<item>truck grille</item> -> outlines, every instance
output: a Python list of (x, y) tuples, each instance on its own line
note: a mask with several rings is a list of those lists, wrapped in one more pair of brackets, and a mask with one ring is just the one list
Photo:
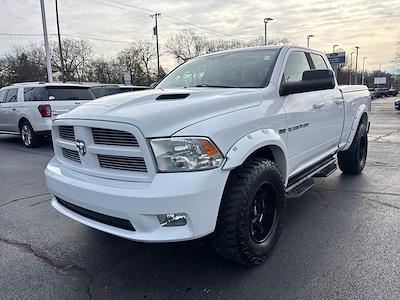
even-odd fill
[(100, 155), (99, 153), (98, 157), (99, 163), (102, 168), (107, 168), (120, 170), (131, 171), (143, 172), (147, 172), (147, 168), (144, 159), (141, 157), (130, 157), (122, 156), (104, 155)]
[(71, 149), (62, 148), (62, 153), (64, 157), (68, 159), (79, 163), (81, 162), (80, 159), (78, 151), (70, 150)]
[(122, 131), (109, 129), (99, 128), (92, 128), (93, 139), (94, 139), (95, 144), (113, 145), (118, 146), (127, 146), (138, 147), (138, 143), (136, 138), (131, 133)]
[(59, 134), (60, 138), (68, 140), (75, 141), (75, 135), (73, 126), (60, 126), (59, 129)]
[[(140, 130), (136, 126), (125, 123), (110, 121), (75, 119), (73, 120), (65, 119), (53, 121), (53, 138), (54, 150), (57, 160), (68, 168), (74, 171), (91, 176), (121, 181), (142, 182), (151, 182), (156, 174), (156, 170), (151, 151), (145, 138)], [(80, 141), (79, 145), (80, 149), (77, 148), (76, 141)]]

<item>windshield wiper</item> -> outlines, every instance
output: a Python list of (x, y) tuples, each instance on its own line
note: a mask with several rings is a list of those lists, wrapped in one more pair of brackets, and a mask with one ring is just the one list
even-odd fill
[(205, 83), (201, 83), (203, 84), (199, 84), (194, 86), (187, 86), (184, 88), (193, 87), (205, 87), (220, 88), (236, 88), (233, 86), (217, 85), (210, 85)]

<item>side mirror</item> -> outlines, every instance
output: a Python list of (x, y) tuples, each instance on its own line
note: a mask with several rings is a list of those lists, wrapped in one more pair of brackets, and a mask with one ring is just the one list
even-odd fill
[(150, 84), (150, 89), (154, 89), (158, 83), (159, 82), (154, 82)]
[(310, 70), (303, 72), (302, 79), (301, 81), (291, 82), (282, 83), (280, 89), (280, 95), (284, 96), (292, 94), (321, 90), (332, 89), (334, 88), (336, 84), (334, 74), (332, 70), (326, 69), (328, 70)]
[(49, 96), (48, 99), (49, 101), (53, 101), (57, 99), (53, 96)]

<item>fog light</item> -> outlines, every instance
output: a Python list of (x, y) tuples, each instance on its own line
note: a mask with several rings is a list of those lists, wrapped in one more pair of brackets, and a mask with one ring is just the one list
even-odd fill
[(179, 226), (183, 226), (187, 224), (186, 217), (183, 213), (172, 213), (174, 214), (169, 214), (157, 215), (159, 221), (162, 227), (168, 227)]

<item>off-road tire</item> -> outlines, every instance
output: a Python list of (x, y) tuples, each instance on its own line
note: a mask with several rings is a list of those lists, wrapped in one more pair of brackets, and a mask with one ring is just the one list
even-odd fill
[(37, 147), (40, 143), (42, 139), (41, 140), (42, 137), (36, 133), (33, 129), (31, 125), (28, 121), (23, 121), (20, 127), (20, 133), (21, 139), (24, 145), (28, 148), (32, 148)]
[(338, 164), (341, 171), (346, 174), (360, 174), (365, 166), (367, 156), (368, 148), (368, 143), (367, 128), (366, 124), (360, 123), (351, 145), (348, 150), (339, 152), (337, 156), (338, 158)]
[[(255, 158), (247, 161), (231, 173), (224, 191), (215, 232), (212, 238), (213, 246), (217, 253), (226, 258), (240, 263), (246, 265), (256, 265), (262, 263), (269, 255), (277, 242), (281, 232), (281, 227), (283, 220), (286, 200), (284, 182), (281, 174), (275, 163), (269, 160), (260, 158)], [(269, 218), (272, 222), (271, 228), (264, 241), (256, 241), (254, 238), (254, 220), (252, 216), (255, 212), (253, 207), (256, 202), (256, 197), (261, 188), (269, 191), (268, 196), (260, 197), (263, 199), (263, 210), (273, 202), (275, 203), (273, 218)], [(271, 215), (270, 210), (264, 214)], [(268, 221), (268, 216), (263, 219)], [(264, 204), (266, 199), (267, 205)], [(263, 216), (258, 219), (262, 220)]]

